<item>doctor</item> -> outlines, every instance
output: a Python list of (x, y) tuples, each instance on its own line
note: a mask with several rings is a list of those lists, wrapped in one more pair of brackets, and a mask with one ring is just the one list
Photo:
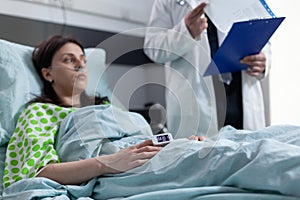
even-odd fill
[(217, 133), (219, 128), (225, 125), (231, 125), (236, 128), (241, 129), (255, 130), (265, 127), (265, 120), (263, 95), (260, 80), (265, 77), (269, 67), (270, 53), (268, 47), (258, 54), (244, 57), (241, 62), (249, 66), (248, 70), (226, 74), (227, 78), (220, 75), (216, 77), (203, 77), (202, 75), (210, 62), (211, 58), (226, 35), (217, 30), (207, 17), (203, 14), (206, 3), (202, 3), (192, 10), (184, 5), (185, 1), (169, 0), (155, 0), (153, 6), (145, 38), (144, 47), (144, 52), (155, 62), (165, 65), (166, 86), (167, 125), (170, 131), (177, 137), (183, 137), (188, 133), (206, 134), (207, 135)]

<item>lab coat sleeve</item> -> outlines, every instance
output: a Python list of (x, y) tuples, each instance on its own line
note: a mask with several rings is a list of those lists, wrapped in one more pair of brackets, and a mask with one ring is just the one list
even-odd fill
[(172, 10), (172, 5), (170, 5), (164, 1), (158, 0), (154, 2), (149, 22), (146, 33), (144, 44), (144, 51), (147, 56), (155, 62), (160, 63), (164, 63), (172, 61), (177, 59), (181, 57), (191, 49), (195, 44), (195, 40), (190, 34), (185, 24), (183, 17), (179, 23), (173, 25)]

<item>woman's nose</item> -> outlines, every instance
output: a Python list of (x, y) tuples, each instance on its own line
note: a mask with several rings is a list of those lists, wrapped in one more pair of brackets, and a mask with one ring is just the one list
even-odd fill
[(86, 61), (81, 59), (76, 59), (76, 64), (75, 62), (76, 68), (87, 68)]
[(76, 59), (76, 64), (77, 66), (86, 67), (86, 61), (81, 59)]
[(75, 67), (74, 70), (77, 72), (87, 72), (87, 68), (86, 67), (78, 66), (79, 67)]

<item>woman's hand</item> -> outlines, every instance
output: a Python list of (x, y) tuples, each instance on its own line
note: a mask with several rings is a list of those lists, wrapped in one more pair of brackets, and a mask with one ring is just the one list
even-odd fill
[(100, 163), (102, 165), (101, 168), (102, 174), (113, 173), (117, 173), (124, 172), (142, 165), (157, 154), (161, 149), (163, 147), (153, 146), (153, 145), (151, 140), (147, 140), (143, 142), (134, 146), (129, 147), (121, 150), (118, 152), (114, 154), (101, 156), (96, 157), (96, 158)]
[(207, 19), (206, 17), (201, 17), (204, 13), (204, 8), (206, 5), (206, 3), (202, 3), (199, 5), (189, 13), (185, 16), (185, 22), (186, 26), (193, 38), (198, 38), (205, 28), (206, 30), (208, 26)]
[(37, 177), (45, 177), (66, 185), (67, 184), (79, 184), (106, 173), (118, 173), (126, 171), (139, 166), (146, 162), (160, 151), (162, 147), (153, 146), (151, 139), (131, 147), (123, 149), (116, 153), (111, 155), (99, 156), (95, 158), (89, 158), (87, 159), (69, 162), (57, 163), (49, 164), (38, 171)]
[(192, 140), (203, 141), (205, 139), (204, 136), (197, 136), (193, 135), (187, 138), (190, 140)]

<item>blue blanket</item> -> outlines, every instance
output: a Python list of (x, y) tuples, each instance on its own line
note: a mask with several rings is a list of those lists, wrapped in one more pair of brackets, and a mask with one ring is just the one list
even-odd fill
[[(300, 126), (273, 126), (257, 131), (249, 131), (237, 130), (230, 127), (225, 127), (214, 137), (201, 142), (184, 139), (177, 139), (168, 145), (152, 159), (142, 166), (125, 173), (103, 176), (92, 180), (79, 186), (62, 185), (45, 178), (34, 178), (17, 182), (4, 190), (4, 199), (16, 199), (20, 196), (24, 199), (117, 199), (161, 199), (162, 194), (165, 199), (223, 199), (300, 199), (300, 193), (299, 187), (300, 179)], [(111, 106), (97, 106), (79, 109), (65, 119), (61, 126), (57, 139), (57, 148), (59, 155), (63, 161), (76, 160), (115, 152), (122, 148), (135, 144), (150, 137), (150, 130), (144, 119), (136, 114), (125, 112)]]

